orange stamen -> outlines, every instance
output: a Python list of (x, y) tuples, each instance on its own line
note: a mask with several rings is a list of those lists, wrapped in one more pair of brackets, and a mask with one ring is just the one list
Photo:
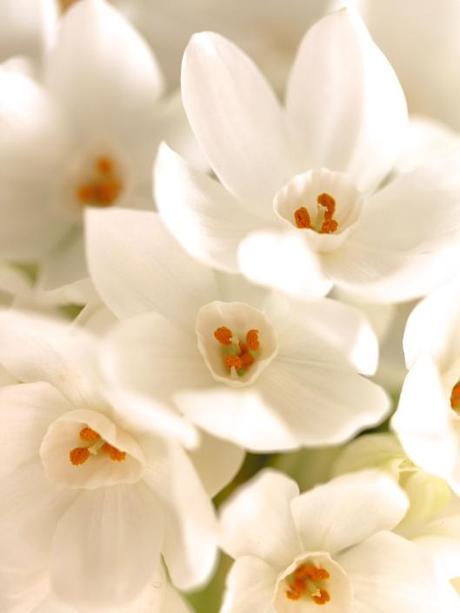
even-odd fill
[(88, 448), (78, 447), (71, 450), (69, 454), (69, 458), (71, 463), (76, 466), (85, 463), (89, 457), (90, 453)]
[(246, 338), (247, 344), (250, 350), (255, 351), (259, 350), (260, 345), (259, 340), (259, 331), (255, 329), (252, 329), (247, 332)]
[(103, 447), (102, 445), (102, 450), (108, 454), (111, 460), (116, 461), (121, 461), (125, 460), (126, 456), (126, 452), (122, 451), (108, 443), (104, 443)]
[(111, 159), (107, 157), (99, 157), (96, 162), (95, 167), (98, 172), (102, 174), (111, 174), (113, 170), (113, 163)]
[(229, 355), (225, 356), (224, 362), (226, 366), (230, 369), (234, 367), (237, 370), (241, 369), (243, 366), (241, 357), (236, 355), (230, 354), (232, 355)]
[(336, 207), (336, 203), (333, 197), (326, 193), (321, 193), (317, 198), (317, 202), (320, 206), (325, 207), (326, 211), (325, 210), (323, 221), (320, 229), (320, 233), (324, 233), (328, 234), (333, 233), (337, 230), (338, 226), (338, 222), (333, 218), (335, 211)]
[(455, 410), (459, 410), (460, 408), (460, 381), (453, 386), (450, 398), (450, 404), (452, 409)]
[(86, 427), (81, 430), (79, 435), (81, 439), (88, 442), (92, 442), (96, 441), (100, 439), (100, 435), (95, 431), (88, 427)]
[(299, 207), (294, 213), (294, 217), (297, 228), (302, 229), (311, 228), (311, 223), (310, 216), (306, 207)]
[(318, 595), (312, 596), (312, 600), (318, 605), (325, 604), (330, 601), (330, 596), (327, 590), (321, 589), (320, 590), (320, 595)]
[(215, 330), (214, 335), (214, 336), (219, 343), (223, 345), (230, 345), (232, 341), (232, 337), (233, 335), (232, 331), (228, 328), (224, 326), (222, 326)]
[(329, 592), (320, 585), (317, 585), (330, 578), (330, 574), (326, 569), (317, 567), (311, 563), (305, 563), (299, 565), (292, 574), (287, 581), (286, 597), (291, 600), (299, 600), (302, 598), (309, 598), (318, 605), (325, 604), (331, 600)]

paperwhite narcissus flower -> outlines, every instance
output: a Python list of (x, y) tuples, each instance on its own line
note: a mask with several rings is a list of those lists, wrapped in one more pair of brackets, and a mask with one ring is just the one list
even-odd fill
[(166, 145), (161, 146), (156, 166), (156, 199), (164, 222), (189, 253), (203, 262), (229, 272), (240, 271), (252, 280), (297, 295), (325, 294), (334, 283), (371, 298), (387, 301), (408, 299), (423, 293), (453, 273), (453, 258), (444, 257), (445, 251), (454, 249), (460, 233), (460, 151), (396, 178), (383, 188), (375, 192), (398, 158), (407, 125), (406, 102), (393, 70), (373, 42), (354, 10), (343, 10), (325, 17), (309, 30), (300, 47), (288, 84), (286, 114), (253, 63), (234, 45), (219, 35), (204, 32), (193, 37), (185, 53), (182, 68), (182, 100), (192, 128), (220, 183), (192, 169)]
[(363, 317), (352, 308), (328, 299), (297, 303), (251, 285), (239, 276), (216, 273), (187, 257), (164, 227), (158, 215), (150, 212), (121, 210), (104, 211), (87, 210), (88, 263), (95, 287), (107, 305), (122, 321), (109, 337), (101, 366), (113, 382), (175, 406), (194, 423), (211, 433), (254, 451), (295, 448), (306, 445), (331, 444), (348, 439), (361, 429), (381, 421), (388, 411), (389, 401), (383, 389), (356, 373), (372, 374), (376, 369), (378, 348), (375, 337)]
[(0, 181), (1, 185), (0, 210), (3, 221), (0, 231), (0, 254), (9, 259), (24, 261), (39, 260), (41, 264), (40, 285), (47, 289), (53, 289), (87, 277), (84, 255), (83, 226), (83, 210), (89, 205), (104, 208), (116, 206), (152, 209), (153, 205), (151, 191), (151, 170), (158, 143), (167, 134), (180, 131), (181, 122), (174, 101), (159, 101), (163, 86), (160, 70), (146, 43), (123, 17), (104, 0), (81, 0), (61, 20), (56, 42), (46, 56), (42, 86), (20, 72), (0, 67)]
[(430, 558), (424, 555), (417, 546), (389, 531), (401, 520), (407, 509), (407, 499), (391, 478), (374, 470), (343, 476), (300, 495), (296, 483), (275, 471), (263, 471), (239, 491), (223, 508), (221, 519), (222, 546), (236, 561), (229, 574), (222, 613), (304, 613), (322, 610), (332, 613), (391, 613), (424, 613), (457, 610), (448, 606), (443, 585), (438, 582)]
[(119, 606), (136, 599), (153, 580), (162, 554), (172, 580), (181, 588), (188, 589), (206, 580), (213, 567), (216, 550), (212, 505), (181, 443), (194, 443), (194, 433), (188, 424), (157, 404), (156, 411), (150, 402), (147, 414), (141, 397), (121, 393), (98, 377), (97, 360), (97, 341), (80, 329), (15, 312), (1, 312), (0, 317), (0, 362), (21, 384), (0, 388), (0, 418), (2, 425), (0, 496), (9, 501), (0, 512), (0, 540), (2, 552), (0, 575), (1, 593), (13, 597), (49, 576), (52, 590), (58, 598), (76, 607)]
[(443, 478), (460, 495), (460, 384), (460, 285), (456, 282), (446, 286), (424, 299), (414, 310), (408, 320), (404, 337), (404, 353), (409, 371), (403, 386), (398, 408), (392, 420), (392, 425), (410, 459), (425, 471)]
[(407, 513), (394, 530), (430, 552), (439, 570), (440, 580), (451, 581), (460, 576), (460, 499), (455, 496), (445, 481), (420, 469), (409, 459), (395, 436), (388, 433), (379, 433), (360, 437), (347, 445), (335, 463), (334, 471), (336, 475), (368, 468), (375, 468), (389, 472), (410, 499)]

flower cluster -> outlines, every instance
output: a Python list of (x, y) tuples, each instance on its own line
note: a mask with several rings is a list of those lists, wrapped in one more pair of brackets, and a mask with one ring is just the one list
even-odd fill
[(457, 65), (455, 2), (366, 0), (255, 0), (239, 4), (229, 0), (1, 0), (0, 5), (0, 493), (0, 612), (5, 613), (192, 613), (458, 613), (460, 609), (460, 187), (460, 107), (450, 68)]

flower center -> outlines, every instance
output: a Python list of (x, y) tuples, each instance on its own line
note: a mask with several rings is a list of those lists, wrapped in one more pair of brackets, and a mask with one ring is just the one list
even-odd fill
[(295, 210), (294, 215), (295, 226), (300, 229), (311, 229), (321, 234), (331, 234), (336, 232), (338, 228), (338, 221), (334, 217), (336, 206), (335, 199), (330, 195), (326, 193), (319, 194), (316, 199), (317, 205), (317, 209), (315, 218), (313, 224), (307, 207), (303, 206)]
[(450, 400), (450, 404), (452, 409), (457, 412), (460, 412), (460, 379), (453, 387), (451, 393)]
[(324, 568), (319, 567), (309, 562), (300, 564), (285, 580), (287, 588), (285, 592), (287, 598), (294, 601), (303, 600), (310, 600), (319, 605), (325, 604), (331, 600), (329, 592), (325, 588), (327, 581), (330, 577), (329, 572)]
[(259, 331), (255, 329), (251, 329), (246, 333), (245, 340), (240, 340), (239, 336), (235, 334), (226, 326), (218, 327), (214, 332), (214, 336), (217, 341), (222, 347), (222, 351), (223, 361), (225, 366), (232, 375), (235, 371), (238, 376), (243, 376), (246, 372), (257, 359), (260, 347), (259, 336)]
[(121, 462), (125, 460), (126, 456), (126, 452), (122, 451), (106, 442), (96, 431), (87, 426), (80, 430), (79, 437), (86, 445), (73, 448), (69, 453), (69, 458), (71, 465), (78, 466), (85, 463), (91, 456), (95, 456), (101, 453), (105, 454), (113, 461)]
[(99, 156), (95, 161), (91, 168), (91, 172), (89, 178), (77, 186), (76, 195), (78, 202), (82, 205), (88, 205), (102, 207), (108, 207), (114, 204), (120, 195), (123, 187), (114, 161), (109, 156)]

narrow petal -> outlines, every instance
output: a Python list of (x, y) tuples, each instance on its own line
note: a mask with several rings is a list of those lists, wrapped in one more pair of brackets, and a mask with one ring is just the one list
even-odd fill
[(293, 173), (283, 115), (279, 104), (273, 92), (252, 61), (237, 47), (220, 35), (206, 32), (194, 35), (185, 52), (182, 67), (182, 94), (185, 109), (193, 130), (214, 171), (226, 187), (241, 200), (250, 202), (252, 206), (266, 211), (271, 205), (274, 195)]
[(2, 138), (0, 144), (0, 178), (2, 185), (0, 200), (0, 213), (4, 221), (0, 228), (0, 252), (3, 257), (19, 260), (32, 260), (41, 256), (56, 245), (70, 226), (66, 219), (57, 215), (50, 203), (51, 197), (50, 185), (54, 183), (61, 170), (62, 159), (66, 159), (69, 143), (64, 123), (54, 102), (46, 91), (29, 78), (17, 72), (0, 67), (0, 121), (2, 128)]
[(168, 229), (190, 255), (204, 264), (229, 272), (238, 272), (237, 251), (239, 243), (248, 233), (262, 223), (220, 184), (203, 173), (196, 171), (164, 144), (159, 149), (155, 170), (155, 197), (161, 217)]
[(377, 185), (390, 170), (399, 152), (407, 122), (407, 112), (403, 92), (395, 74), (387, 60), (371, 39), (362, 21), (353, 9), (344, 9), (323, 18), (308, 31), (301, 45), (290, 76), (287, 95), (287, 109), (292, 128), (299, 140), (304, 152), (303, 169), (325, 167), (332, 170), (345, 172), (353, 177), (359, 190), (364, 191)]
[(53, 542), (51, 564), (51, 573), (53, 589), (60, 598), (77, 606), (107, 606), (121, 604), (134, 598), (150, 581), (160, 560), (162, 533), (161, 527), (163, 519), (160, 505), (152, 496), (148, 489), (141, 485), (119, 486), (83, 491), (58, 523)]
[(342, 248), (324, 258), (325, 269), (335, 281), (350, 290), (365, 295), (369, 300), (398, 301), (408, 300), (425, 294), (457, 274), (456, 261), (460, 236), (460, 179), (457, 171), (460, 160), (460, 150), (456, 150), (455, 154), (448, 155), (406, 174), (401, 175), (369, 199), (363, 208), (363, 214), (350, 238)]
[(356, 613), (394, 613), (399, 610), (408, 613), (436, 613), (440, 610), (453, 613), (457, 610), (458, 605), (448, 600), (445, 593), (446, 585), (436, 577), (432, 562), (416, 545), (389, 532), (382, 532), (340, 556), (338, 560), (352, 580), (354, 592)]
[(101, 211), (94, 208), (86, 212), (87, 232), (87, 256), (90, 273), (97, 290), (109, 308), (120, 318), (154, 310), (171, 319), (189, 327), (194, 325), (195, 314), (203, 303), (212, 301), (216, 295), (215, 280), (212, 272), (194, 261), (178, 247), (176, 242), (163, 225), (158, 215), (152, 212), (115, 209)]
[(240, 244), (238, 258), (241, 273), (254, 283), (279, 290), (296, 298), (306, 299), (326, 295), (332, 287), (332, 281), (328, 279), (322, 268), (321, 261), (317, 255), (310, 250), (302, 237), (295, 233), (268, 231), (251, 232)]
[(31, 384), (9, 385), (0, 388), (0, 478), (15, 470), (24, 463), (38, 456), (40, 445), (50, 423), (72, 408), (65, 399), (57, 390), (47, 383), (40, 382)]
[(61, 101), (71, 116), (76, 129), (102, 136), (121, 139), (121, 144), (130, 143), (148, 133), (152, 124), (153, 106), (162, 90), (162, 78), (156, 61), (147, 45), (129, 23), (104, 0), (83, 0), (66, 13), (62, 20), (57, 42), (48, 58), (46, 80), (50, 89)]
[(0, 311), (0, 363), (19, 381), (27, 383), (42, 381), (50, 382), (74, 406), (96, 402), (100, 400), (95, 388), (96, 364), (96, 347), (95, 340), (79, 328), (70, 326), (66, 321), (53, 320), (36, 315), (23, 313), (19, 311)]
[(426, 356), (418, 359), (406, 377), (402, 390), (397, 411), (392, 419), (391, 425), (398, 436), (406, 453), (415, 464), (427, 472), (441, 477), (447, 480), (460, 491), (459, 477), (455, 477), (455, 473), (460, 474), (459, 458), (459, 441), (454, 428), (454, 416), (437, 369), (432, 360)]
[(178, 445), (162, 444), (159, 440), (152, 449), (152, 467), (144, 473), (144, 481), (155, 495), (159, 498), (163, 506), (165, 518), (165, 534), (162, 552), (170, 575), (175, 585), (184, 590), (199, 586), (209, 578), (215, 563), (217, 551), (217, 534), (213, 507), (188, 456)]
[(213, 497), (232, 481), (232, 480), (238, 472), (244, 460), (245, 454), (244, 450), (240, 447), (222, 439), (210, 435), (204, 432), (200, 432), (200, 444), (198, 448), (190, 451), (189, 456), (203, 484), (208, 495)]
[(369, 470), (338, 477), (324, 485), (320, 485), (293, 500), (291, 506), (296, 525), (305, 550), (310, 551), (326, 551), (334, 555), (362, 541), (383, 530), (391, 529), (397, 525), (407, 511), (408, 505), (407, 498), (391, 477), (382, 472)]
[(244, 556), (235, 561), (227, 577), (226, 588), (221, 613), (261, 613), (271, 613), (272, 609), (272, 602), (276, 586), (277, 572), (266, 562), (256, 557)]
[(293, 559), (302, 551), (291, 512), (291, 502), (300, 493), (297, 484), (281, 473), (268, 469), (262, 471), (248, 483), (240, 487), (234, 495), (223, 506), (220, 517), (221, 545), (225, 551), (235, 559), (244, 556), (254, 556), (260, 558), (275, 568), (280, 570), (292, 563)]

